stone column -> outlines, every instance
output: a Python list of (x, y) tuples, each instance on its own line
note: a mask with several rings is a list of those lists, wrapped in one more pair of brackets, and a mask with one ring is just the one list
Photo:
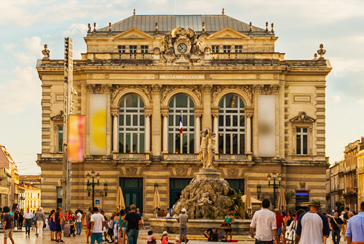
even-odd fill
[(164, 113), (162, 114), (163, 120), (163, 154), (167, 154), (168, 152), (168, 113)]
[(202, 130), (203, 130), (210, 128), (211, 130), (212, 126), (211, 105), (211, 96), (212, 86), (210, 85), (204, 85), (203, 88), (203, 119)]
[(253, 96), (254, 106), (254, 116), (252, 117), (253, 119), (253, 144), (252, 142), (253, 148), (253, 156), (258, 157), (258, 95), (260, 95), (263, 88), (261, 85), (257, 85), (253, 87), (253, 92), (254, 98)]
[(252, 154), (252, 146), (251, 148), (252, 143), (251, 118), (253, 117), (254, 109), (253, 107), (247, 107), (245, 108), (246, 118), (246, 141), (245, 154)]
[(219, 136), (218, 125), (219, 111), (219, 107), (213, 107), (212, 109), (213, 125), (213, 133), (215, 133), (215, 143), (216, 153), (219, 153), (218, 142), (219, 144)]
[(119, 107), (117, 106), (113, 106), (112, 105), (111, 110), (113, 124), (112, 128), (113, 127), (112, 135), (113, 139), (113, 148), (112, 152), (114, 153), (118, 153), (119, 152), (118, 147), (118, 114), (119, 116), (118, 111)]
[(195, 113), (195, 153), (198, 153), (200, 149), (200, 130), (201, 132), (200, 125), (200, 120), (201, 114), (197, 113)]
[(158, 159), (156, 160), (160, 159), (161, 151), (161, 113), (160, 109), (161, 101), (161, 87), (158, 85), (153, 85), (152, 90), (153, 111), (152, 120), (152, 142), (153, 140), (152, 147), (152, 152), (153, 158)]
[(145, 153), (150, 153), (150, 120), (151, 114), (147, 114), (146, 112), (145, 117)]
[(111, 109), (111, 101), (110, 86), (106, 85), (103, 88), (105, 93), (107, 94), (107, 108), (106, 127), (106, 140), (107, 138), (106, 144), (107, 152), (106, 150), (106, 155), (110, 155), (112, 150), (112, 142), (111, 138), (112, 132), (112, 128)]

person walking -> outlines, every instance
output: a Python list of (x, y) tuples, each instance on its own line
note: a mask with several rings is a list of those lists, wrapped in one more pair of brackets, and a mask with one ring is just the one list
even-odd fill
[(320, 204), (320, 200), (312, 200), (309, 205), (310, 211), (305, 213), (301, 215), (298, 221), (296, 233), (296, 243), (305, 244), (323, 244), (323, 238), (329, 236), (330, 232), (329, 224), (327, 218), (323, 214), (319, 213)]
[(13, 214), (14, 222), (14, 229), (16, 226), (18, 230), (19, 228), (19, 216), (20, 214), (18, 208), (15, 208), (15, 210)]
[(82, 227), (82, 212), (78, 210), (76, 212), (76, 219), (77, 231), (77, 235), (81, 235)]
[(24, 209), (21, 209), (19, 213), (18, 224), (18, 230), (19, 228), (22, 232), (22, 230), (24, 219), (23, 214), (24, 216)]
[[(280, 243), (280, 238), (282, 233), (282, 229), (285, 229), (285, 226), (283, 216), (277, 207), (275, 210), (274, 208), (274, 210), (276, 217), (276, 223), (277, 229), (276, 238), (278, 243)], [(283, 240), (284, 242), (284, 237)]]
[(23, 216), (24, 220), (25, 228), (26, 232), (24, 233), (30, 235), (30, 231), (32, 223), (33, 215), (31, 211), (30, 211), (28, 207), (27, 210), (24, 214)]
[(276, 223), (276, 217), (274, 213), (268, 209), (270, 205), (270, 201), (268, 199), (264, 199), (262, 202), (262, 209), (256, 212), (255, 213), (252, 219), (250, 226), (250, 234), (253, 239), (254, 237), (254, 228), (256, 228), (256, 234), (255, 236), (256, 242), (254, 243), (259, 244), (277, 244), (276, 239), (276, 234), (277, 230)]
[(99, 213), (99, 209), (96, 207), (93, 208), (93, 213), (91, 217), (91, 240), (91, 244), (94, 244), (96, 240), (97, 243), (102, 243), (103, 241), (102, 236), (103, 231), (103, 227), (105, 223), (105, 220), (103, 215)]
[(6, 205), (3, 209), (3, 210), (5, 213), (5, 215), (3, 221), (3, 226), (4, 240), (4, 244), (7, 244), (7, 238), (9, 238), (11, 240), (12, 244), (15, 244), (13, 237), (14, 220), (13, 216), (9, 214), (10, 210), (11, 209), (7, 206)]
[(44, 237), (43, 236), (43, 228), (45, 221), (45, 216), (43, 212), (43, 209), (44, 208), (40, 207), (37, 212), (35, 218), (37, 228), (37, 232), (36, 235), (40, 238)]
[(89, 243), (89, 238), (91, 235), (91, 223), (92, 209), (93, 208), (89, 207), (89, 211), (86, 215), (85, 219), (86, 219), (87, 230), (86, 235), (86, 243)]
[(332, 239), (334, 243), (335, 244), (339, 244), (341, 238), (340, 233), (344, 223), (342, 219), (340, 218), (337, 212), (335, 212), (333, 217), (331, 218), (330, 219), (330, 223), (332, 230)]
[(137, 205), (134, 204), (130, 205), (130, 211), (129, 213), (125, 215), (125, 217), (121, 226), (122, 229), (126, 223), (127, 222), (128, 222), (127, 231), (128, 243), (131, 244), (137, 244), (137, 241), (139, 233), (139, 228), (142, 223), (141, 222), (141, 218), (136, 212), (136, 206)]
[(50, 230), (51, 241), (56, 241), (56, 232), (55, 215), (55, 210), (52, 210), (48, 218), (49, 222), (49, 226)]
[(188, 215), (186, 214), (186, 210), (184, 207), (181, 211), (180, 215), (178, 216), (177, 221), (179, 223), (179, 227), (180, 243), (182, 243), (184, 239), (185, 243), (187, 243), (187, 229)]
[(126, 210), (122, 209), (120, 211), (118, 223), (119, 227), (118, 240), (119, 238), (118, 243), (121, 244), (125, 244), (125, 242), (127, 239), (126, 235), (126, 231), (128, 223), (127, 221), (123, 228), (121, 226), (124, 220), (125, 216), (125, 211)]
[(351, 217), (348, 221), (346, 233), (345, 235), (347, 240), (347, 244), (364, 244), (364, 200), (360, 205), (360, 210), (361, 210), (358, 215)]

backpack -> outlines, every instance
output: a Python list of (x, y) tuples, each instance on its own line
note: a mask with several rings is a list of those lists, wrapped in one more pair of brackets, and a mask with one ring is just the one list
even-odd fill
[(285, 236), (286, 240), (291, 241), (292, 241), (292, 244), (295, 239), (296, 232), (295, 228), (296, 228), (297, 221), (292, 221), (292, 222), (285, 234)]

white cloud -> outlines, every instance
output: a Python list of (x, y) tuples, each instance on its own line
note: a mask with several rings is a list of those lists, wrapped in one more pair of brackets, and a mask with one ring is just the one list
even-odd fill
[(41, 96), (41, 89), (40, 82), (38, 78), (36, 69), (34, 67), (30, 66), (21, 67), (17, 66), (13, 71), (13, 76), (14, 78), (4, 83), (0, 83), (0, 110), (10, 114), (14, 114), (23, 112), (27, 107), (35, 105), (39, 105)]
[(37, 55), (38, 57), (43, 49), (43, 45), (41, 45), (41, 38), (36, 36), (34, 36), (30, 38), (25, 38), (24, 41), (25, 46), (31, 53)]
[(69, 27), (67, 31), (63, 32), (63, 35), (67, 36), (71, 36), (77, 34), (82, 33), (86, 34), (88, 27), (86, 24), (82, 24), (81, 23), (77, 24), (73, 24)]
[(10, 52), (14, 51), (12, 50), (18, 45), (15, 43), (4, 43), (3, 45), (4, 49)]
[(357, 100), (359, 104), (364, 104), (364, 98), (361, 98)]
[(337, 103), (341, 102), (342, 98), (341, 100), (341, 96), (337, 95), (333, 95), (331, 98), (332, 103)]
[(161, 5), (159, 4), (164, 4), (168, 3), (168, 0), (149, 0), (147, 1), (153, 4), (156, 4)]

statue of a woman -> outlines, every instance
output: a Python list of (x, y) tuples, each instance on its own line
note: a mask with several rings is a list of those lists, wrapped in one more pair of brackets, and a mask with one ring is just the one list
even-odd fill
[(207, 155), (207, 160), (206, 167), (209, 168), (214, 168), (213, 163), (215, 152), (215, 134), (210, 131), (209, 132), (208, 138)]
[(202, 163), (204, 169), (205, 167), (206, 169), (207, 157), (207, 151), (208, 141), (207, 134), (207, 130), (203, 130), (205, 131), (201, 131), (201, 144), (199, 153), (199, 157)]

